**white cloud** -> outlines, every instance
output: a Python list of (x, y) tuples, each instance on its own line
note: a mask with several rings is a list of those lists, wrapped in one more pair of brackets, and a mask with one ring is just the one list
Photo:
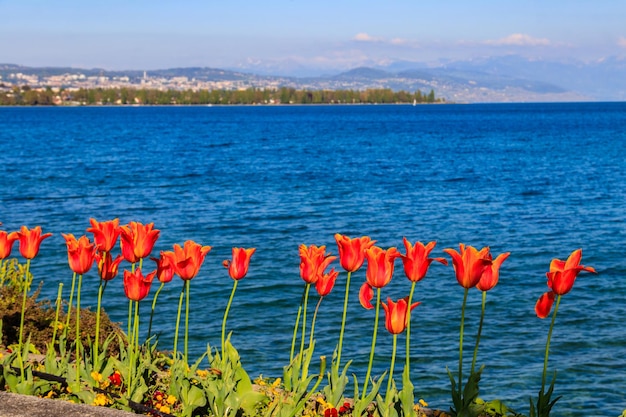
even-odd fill
[(488, 45), (503, 46), (548, 46), (552, 44), (548, 39), (544, 38), (535, 38), (527, 34), (515, 33), (503, 38), (496, 40), (488, 40), (483, 43)]
[(626, 48), (626, 37), (620, 37), (617, 42), (618, 46), (623, 47), (621, 48)]
[(366, 33), (361, 32), (363, 33), (357, 33), (353, 38), (354, 41), (363, 42), (381, 42), (382, 40), (381, 38), (373, 37)]

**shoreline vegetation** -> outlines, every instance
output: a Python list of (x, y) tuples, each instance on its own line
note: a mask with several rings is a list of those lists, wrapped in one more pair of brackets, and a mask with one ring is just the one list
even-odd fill
[(117, 105), (288, 105), (311, 104), (424, 104), (445, 103), (445, 99), (436, 96), (432, 89), (427, 94), (419, 90), (413, 92), (392, 90), (387, 88), (360, 90), (300, 90), (284, 87), (273, 89), (250, 88), (243, 90), (167, 90), (135, 88), (113, 88), (73, 89), (33, 88), (27, 85), (19, 86), (8, 86), (0, 84), (0, 106), (46, 106)]

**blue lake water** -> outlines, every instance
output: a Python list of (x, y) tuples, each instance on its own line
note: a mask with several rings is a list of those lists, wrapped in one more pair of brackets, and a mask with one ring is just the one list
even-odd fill
[[(490, 246), (493, 254), (512, 252), (501, 268), (500, 284), (488, 294), (487, 314), (478, 362), (485, 365), (480, 395), (486, 399), (501, 398), (516, 410), (528, 414), (528, 398), (538, 393), (549, 321), (536, 318), (533, 310), (536, 299), (547, 289), (545, 275), (552, 258), (565, 259), (574, 249), (583, 248), (583, 264), (595, 267), (599, 275), (581, 274), (571, 293), (563, 296), (552, 341), (549, 371), (558, 370), (555, 395), (563, 395), (553, 414), (567, 416), (618, 416), (626, 407), (626, 254), (624, 250), (626, 207), (626, 103), (571, 103), (414, 106), (0, 108), (0, 219), (4, 231), (38, 225), (55, 235), (44, 242), (32, 268), (36, 281), (44, 280), (43, 297), (54, 298), (59, 282), (71, 282), (62, 233), (84, 234), (90, 219), (152, 222), (162, 232), (153, 254), (189, 239), (213, 247), (192, 287), (190, 331), (192, 355), (199, 356), (208, 344), (219, 345), (221, 318), (233, 283), (221, 265), (233, 246), (256, 247), (248, 276), (240, 282), (227, 326), (251, 376), (279, 376), (288, 359), (292, 330), (303, 287), (298, 268), (298, 244), (326, 245), (336, 255), (335, 232), (355, 236), (369, 235), (385, 248), (395, 246), (404, 251), (402, 239), (438, 242), (432, 256), (446, 256), (441, 249), (464, 243), (478, 247)], [(447, 409), (450, 403), (446, 367), (457, 371), (459, 322), (463, 290), (456, 282), (452, 268), (434, 263), (425, 279), (417, 285), (415, 300), (423, 302), (412, 314), (412, 378), (417, 395), (436, 407)], [(354, 273), (343, 358), (354, 359), (351, 370), (363, 381), (375, 314), (360, 307), (357, 295), (366, 271)], [(322, 303), (316, 327), (317, 354), (331, 356), (338, 338), (345, 279), (342, 272), (335, 289)], [(156, 322), (162, 348), (171, 348), (181, 280), (175, 279), (161, 293)], [(109, 284), (103, 304), (114, 320), (125, 323), (127, 307), (120, 276)], [(469, 365), (480, 309), (480, 292), (471, 290), (466, 318), (466, 361)], [(381, 374), (389, 365), (392, 338), (381, 325), (374, 374)], [(397, 298), (407, 295), (410, 287), (398, 260), (395, 276), (382, 295)], [(85, 276), (83, 297), (94, 306), (98, 279), (93, 272)]]

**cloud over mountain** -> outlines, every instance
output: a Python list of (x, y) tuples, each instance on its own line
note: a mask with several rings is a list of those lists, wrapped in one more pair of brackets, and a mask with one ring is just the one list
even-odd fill
[(499, 46), (548, 46), (552, 44), (548, 39), (544, 38), (535, 38), (527, 34), (515, 33), (501, 39), (493, 40), (488, 40), (483, 43), (488, 45)]

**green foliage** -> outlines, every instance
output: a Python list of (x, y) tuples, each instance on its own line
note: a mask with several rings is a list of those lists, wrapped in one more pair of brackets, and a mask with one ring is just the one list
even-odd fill
[[(0, 287), (9, 287), (13, 290), (12, 293), (17, 294), (21, 294), (25, 286), (30, 282), (32, 282), (32, 274), (29, 273), (28, 279), (26, 279), (26, 265), (20, 264), (17, 258), (7, 259), (0, 261)], [(12, 303), (16, 302), (17, 298), (16, 299), (4, 300), (1, 302)]]
[(549, 417), (552, 409), (555, 404), (561, 397), (551, 400), (552, 395), (554, 390), (554, 386), (556, 378), (556, 372), (555, 372), (548, 390), (544, 393), (543, 389), (539, 391), (537, 401), (535, 406), (531, 397), (530, 402), (530, 417)]
[(384, 381), (387, 372), (384, 372), (378, 380), (379, 381), (372, 381), (372, 388), (370, 392), (363, 398), (359, 395), (359, 386), (358, 381), (356, 375), (353, 374), (354, 382), (354, 398), (353, 411), (352, 416), (357, 417), (363, 415), (367, 410), (369, 415), (373, 412), (373, 408), (375, 408), (374, 400), (378, 395), (380, 391), (381, 386)]
[(454, 417), (477, 417), (483, 410), (482, 405), (476, 402), (479, 392), (479, 384), (484, 365), (476, 372), (472, 372), (461, 392), (458, 388), (454, 377), (448, 369), (449, 378), (451, 382), (451, 393), (453, 402), (453, 406), (450, 411), (451, 415)]
[(347, 374), (348, 369), (353, 361), (348, 361), (340, 375), (339, 372), (339, 364), (337, 361), (337, 348), (335, 350), (331, 364), (331, 369), (327, 376), (328, 384), (323, 388), (323, 392), (326, 402), (330, 403), (335, 408), (344, 402), (344, 395), (346, 387), (349, 381)]
[(394, 91), (389, 89), (343, 90), (297, 90), (293, 88), (283, 87), (276, 89), (249, 88), (245, 90), (168, 90), (124, 88), (97, 88), (55, 92), (50, 89), (39, 89), (33, 90), (25, 86), (10, 93), (0, 93), (0, 105), (133, 105), (137, 104), (148, 105), (211, 105), (229, 104), (233, 105), (246, 104), (352, 104), (431, 103), (442, 102), (441, 98), (436, 98), (433, 89), (428, 95), (418, 91), (413, 93), (405, 91)]

